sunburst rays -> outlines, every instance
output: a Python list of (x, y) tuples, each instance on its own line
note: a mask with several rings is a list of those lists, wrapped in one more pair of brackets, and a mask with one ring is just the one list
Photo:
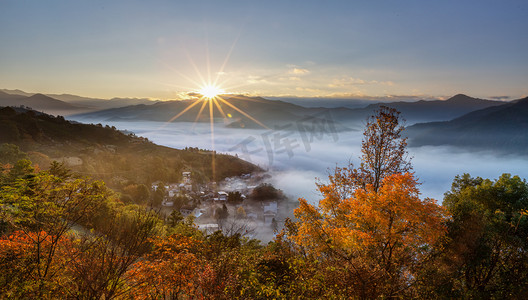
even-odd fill
[(182, 110), (177, 113), (162, 125), (160, 129), (165, 127), (170, 123), (175, 121), (183, 115), (190, 112), (191, 109), (201, 104), (193, 123), (192, 129), (194, 130), (196, 123), (200, 121), (205, 109), (209, 109), (209, 118), (211, 137), (212, 161), (212, 181), (216, 181), (216, 160), (215, 137), (214, 124), (215, 126), (215, 110), (216, 108), (224, 120), (231, 118), (232, 114), (226, 114), (225, 110), (222, 106), (224, 105), (239, 113), (264, 129), (270, 128), (246, 112), (229, 101), (228, 94), (223, 87), (223, 83), (219, 83), (220, 76), (224, 73), (224, 70), (232, 53), (238, 38), (238, 36), (234, 43), (230, 49), (218, 72), (213, 80), (211, 72), (211, 67), (208, 48), (206, 51), (206, 57), (207, 73), (204, 77), (187, 51), (186, 53), (187, 57), (194, 70), (199, 81), (194, 80), (190, 77), (171, 68), (171, 70), (176, 72), (182, 77), (195, 86), (194, 91), (187, 94), (192, 97), (191, 103)]

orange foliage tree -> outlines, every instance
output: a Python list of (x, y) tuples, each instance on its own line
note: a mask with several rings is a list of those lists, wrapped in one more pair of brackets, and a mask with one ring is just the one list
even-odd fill
[(295, 229), (289, 231), (288, 236), (308, 257), (324, 262), (330, 272), (327, 279), (336, 278), (335, 284), (341, 285), (345, 294), (355, 294), (360, 297), (374, 297), (381, 296), (390, 297), (400, 295), (413, 284), (413, 273), (427, 260), (430, 246), (435, 244), (445, 232), (443, 210), (431, 199), (420, 200), (416, 179), (409, 173), (391, 175), (384, 179), (378, 191), (370, 184), (364, 189), (357, 189), (350, 198), (343, 199), (336, 197), (334, 183), (320, 186), (320, 190), (324, 197), (317, 207), (300, 198), (300, 206), (295, 211), (297, 222), (289, 225)]
[(444, 221), (445, 217), (443, 209), (431, 199), (420, 199), (417, 181), (413, 174), (408, 172), (412, 168), (406, 159), (405, 140), (401, 138), (402, 127), (398, 125), (399, 115), (395, 110), (381, 107), (376, 116), (369, 118), (362, 146), (362, 163), (359, 169), (347, 168), (336, 168), (335, 173), (329, 177), (329, 184), (317, 184), (323, 198), (316, 206), (301, 198), (300, 205), (294, 212), (297, 222), (288, 221), (280, 238), (285, 237), (296, 250), (317, 263), (322, 273), (320, 285), (336, 287), (332, 292), (347, 297), (373, 298), (378, 297), (394, 297), (410, 295), (410, 289), (415, 279), (414, 273), (428, 260), (431, 248), (445, 233)]
[(174, 234), (164, 239), (160, 238), (153, 240), (154, 250), (143, 260), (137, 262), (128, 274), (131, 284), (136, 286), (134, 293), (137, 298), (142, 299), (178, 299), (182, 297), (199, 297), (200, 293), (200, 282), (208, 269), (205, 261), (201, 261), (199, 257), (195, 254), (202, 245), (201, 241), (195, 238), (186, 236), (179, 234)]

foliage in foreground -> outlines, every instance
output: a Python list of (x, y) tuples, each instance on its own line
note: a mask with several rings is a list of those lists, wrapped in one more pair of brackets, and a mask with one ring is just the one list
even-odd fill
[(156, 213), (134, 205), (125, 205), (101, 182), (74, 176), (56, 162), (48, 171), (37, 171), (24, 156), (13, 149), (7, 151), (15, 154), (0, 166), (0, 298), (5, 299), (341, 299), (404, 298), (437, 299), (456, 298), (479, 299), (522, 299), (528, 296), (528, 184), (519, 177), (504, 174), (497, 180), (474, 178), (467, 174), (456, 177), (441, 206), (431, 199), (420, 199), (417, 181), (406, 158), (405, 139), (401, 139), (398, 113), (383, 107), (380, 116), (370, 119), (365, 132), (361, 167), (337, 168), (327, 182), (318, 185), (323, 198), (316, 206), (300, 198), (295, 220), (287, 221), (285, 228), (274, 241), (265, 246), (237, 234), (228, 235), (218, 232), (208, 235), (198, 230), (191, 219), (170, 218), (163, 221)]

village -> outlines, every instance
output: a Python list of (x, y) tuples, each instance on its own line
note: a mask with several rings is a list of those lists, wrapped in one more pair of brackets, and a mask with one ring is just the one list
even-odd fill
[(182, 219), (191, 216), (198, 228), (208, 234), (221, 230), (227, 235), (239, 234), (245, 236), (267, 240), (272, 233), (278, 231), (287, 216), (283, 212), (291, 211), (286, 196), (279, 190), (268, 183), (263, 183), (271, 177), (266, 174), (257, 173), (227, 178), (220, 182), (211, 182), (204, 184), (199, 184), (193, 181), (191, 172), (182, 172), (182, 181), (178, 183), (172, 183), (164, 184), (160, 182), (153, 182), (151, 188), (153, 193), (162, 191), (163, 197), (161, 204), (160, 213), (168, 218)]

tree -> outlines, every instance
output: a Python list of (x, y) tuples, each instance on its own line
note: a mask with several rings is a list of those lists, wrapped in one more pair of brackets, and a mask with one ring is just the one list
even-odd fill
[(5, 143), (4, 143), (0, 145), (0, 164), (14, 164), (18, 161), (23, 159), (27, 159), (27, 157), (26, 153), (22, 152), (17, 145)]
[(244, 219), (248, 216), (247, 215), (243, 206), (239, 206), (236, 211), (236, 218), (239, 219)]
[(227, 207), (224, 203), (221, 208), (219, 207), (216, 209), (215, 214), (216, 217), (218, 221), (222, 221), (228, 218), (229, 214), (229, 212)]
[(65, 167), (63, 162), (60, 163), (56, 161), (52, 161), (49, 168), (48, 173), (59, 178), (64, 179), (62, 180), (72, 177), (71, 171)]
[(130, 184), (123, 189), (123, 191), (131, 197), (136, 204), (146, 204), (146, 203), (150, 196), (150, 194), (149, 190), (147, 186), (143, 184)]
[(404, 129), (399, 111), (382, 105), (374, 114), (367, 119), (366, 129), (363, 134), (361, 153), (362, 152), (360, 167), (355, 169), (351, 163), (348, 167), (336, 167), (333, 174), (330, 179), (339, 183), (339, 190), (340, 196), (345, 198), (351, 195), (356, 188), (364, 188), (371, 183), (376, 191), (384, 178), (393, 174), (409, 172), (413, 170), (406, 148), (408, 139), (401, 136)]
[(475, 298), (518, 299), (527, 298), (528, 292), (528, 183), (517, 176), (503, 174), (496, 180), (483, 179), (466, 174), (455, 177), (451, 190), (445, 194), (444, 205), (452, 215), (448, 225), (448, 238), (442, 246), (442, 258), (428, 276), (436, 279), (433, 292), (447, 298)]
[(431, 247), (436, 244), (445, 233), (444, 221), (445, 217), (444, 211), (431, 199), (419, 199), (418, 181), (409, 172), (411, 165), (406, 159), (406, 141), (400, 137), (403, 129), (399, 124), (399, 113), (391, 108), (381, 107), (376, 116), (369, 118), (362, 145), (362, 162), (359, 168), (336, 168), (335, 173), (329, 176), (329, 183), (319, 183), (318, 188), (324, 198), (316, 205), (309, 204), (305, 199), (299, 199), (300, 205), (294, 212), (297, 222), (286, 221), (285, 230), (278, 238), (285, 237), (298, 252), (317, 262), (325, 286), (334, 286), (338, 297), (374, 298), (379, 297), (404, 297), (415, 282), (416, 275), (429, 258)]
[(229, 192), (228, 195), (227, 200), (229, 203), (233, 203), (235, 204), (243, 202), (243, 198), (241, 193), (239, 191), (235, 191), (233, 192)]
[(154, 206), (160, 206), (166, 194), (166, 191), (164, 183), (160, 182), (156, 187), (156, 188), (153, 194), (152, 195), (152, 200), (151, 205)]
[(184, 220), (184, 218), (180, 211), (176, 209), (175, 208), (167, 218), (166, 222), (169, 227), (174, 227), (178, 224)]
[(391, 297), (404, 296), (403, 292), (414, 283), (413, 275), (427, 259), (428, 249), (438, 241), (445, 231), (443, 224), (444, 216), (442, 209), (431, 199), (420, 200), (416, 179), (409, 173), (392, 175), (384, 179), (377, 192), (370, 183), (365, 189), (356, 189), (352, 197), (345, 199), (336, 198), (333, 191), (336, 187), (332, 185), (322, 186), (320, 190), (324, 197), (316, 208), (301, 198), (299, 207), (294, 212), (298, 222), (294, 223), (295, 228), (289, 231), (288, 236), (303, 252), (313, 259), (319, 260), (335, 270), (324, 275), (330, 280), (337, 279), (331, 283), (339, 286), (345, 295), (354, 295), (361, 298), (368, 297)]
[(412, 168), (410, 161), (407, 161), (408, 154), (406, 150), (407, 142), (407, 138), (402, 138), (401, 134), (405, 127), (401, 123), (400, 113), (396, 109), (385, 106), (382, 106), (376, 111), (376, 115), (369, 117), (364, 134), (364, 138), (362, 142), (362, 161), (359, 170), (363, 185), (370, 182), (373, 186), (376, 192), (384, 178), (393, 174), (409, 172)]
[(0, 189), (0, 215), (2, 219), (0, 241), (0, 289), (0, 298), (48, 299), (71, 298), (109, 299), (128, 290), (125, 276), (130, 266), (150, 249), (150, 239), (157, 233), (160, 220), (153, 212), (147, 212), (135, 207), (122, 208), (112, 197), (112, 193), (101, 183), (82, 178), (78, 179), (62, 178), (43, 171), (21, 177)]
[(189, 237), (178, 234), (174, 234), (164, 239), (154, 239), (154, 250), (143, 260), (137, 262), (127, 275), (131, 278), (131, 283), (138, 286), (134, 292), (135, 296), (141, 299), (169, 299), (192, 298), (200, 298), (201, 292), (200, 285), (207, 275), (205, 274), (208, 269), (207, 263), (203, 261), (196, 254), (202, 246), (202, 241)]
[(254, 188), (249, 197), (253, 200), (260, 201), (275, 200), (284, 198), (282, 191), (277, 189), (272, 185), (268, 183), (263, 183)]
[(133, 281), (134, 274), (129, 271), (132, 265), (150, 251), (151, 241), (158, 233), (159, 219), (153, 212), (149, 212), (141, 210), (122, 211), (106, 223), (104, 228), (100, 228), (97, 235), (90, 233), (83, 235), (73, 241), (73, 245), (64, 255), (68, 260), (68, 265), (65, 266), (64, 275), (68, 280), (62, 287), (70, 298), (95, 299), (111, 299), (130, 292), (132, 287), (128, 284)]
[[(29, 297), (46, 298), (53, 293), (57, 286), (57, 275), (64, 267), (65, 262), (57, 255), (62, 244), (69, 237), (69, 232), (75, 224), (88, 224), (91, 216), (96, 213), (102, 204), (101, 200), (108, 196), (108, 192), (101, 183), (77, 179), (70, 182), (44, 172), (20, 178), (13, 183), (0, 189), (0, 206), (3, 215), (7, 217), (7, 225), (6, 235), (9, 237), (2, 240), (10, 245), (21, 243), (25, 245), (26, 251), (13, 261), (17, 266), (11, 269), (16, 273), (7, 273), (2, 275), (6, 288), (5, 293), (23, 293)], [(17, 269), (23, 273), (17, 274)]]

